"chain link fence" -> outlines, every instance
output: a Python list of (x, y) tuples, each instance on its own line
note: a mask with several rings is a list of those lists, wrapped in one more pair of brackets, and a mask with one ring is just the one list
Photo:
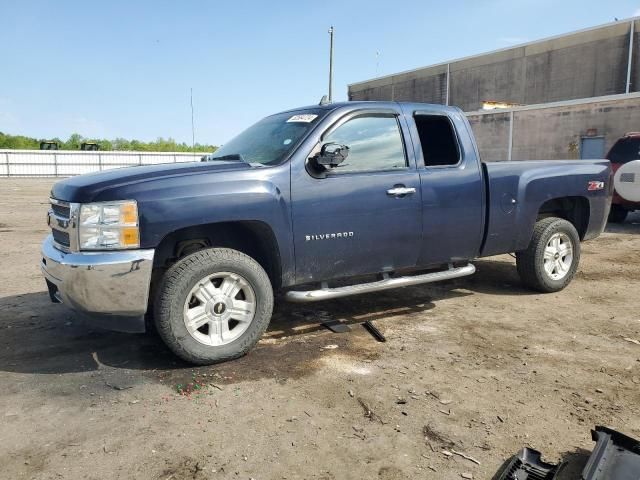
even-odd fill
[(161, 152), (86, 151), (42, 150), (0, 150), (0, 177), (64, 177), (130, 166), (188, 162), (199, 161), (205, 153)]

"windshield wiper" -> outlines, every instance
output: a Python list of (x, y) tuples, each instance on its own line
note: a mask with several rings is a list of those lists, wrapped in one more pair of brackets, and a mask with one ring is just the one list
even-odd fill
[(245, 161), (241, 154), (237, 153), (235, 154), (230, 154), (217, 157), (213, 156), (208, 159), (212, 160), (232, 160), (244, 162)]
[(207, 161), (222, 160), (229, 160), (238, 161), (246, 163), (252, 167), (264, 167), (265, 165), (261, 163), (257, 162), (247, 162), (241, 154), (227, 154), (229, 155), (218, 156), (220, 157), (207, 156)]

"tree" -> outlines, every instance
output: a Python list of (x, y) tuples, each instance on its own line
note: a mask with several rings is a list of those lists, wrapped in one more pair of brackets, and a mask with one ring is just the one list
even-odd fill
[[(87, 138), (75, 132), (65, 141), (55, 138), (50, 140), (33, 138), (22, 136), (11, 135), (0, 132), (0, 149), (39, 149), (40, 141), (54, 141), (58, 143), (60, 149), (69, 150), (79, 150), (81, 143), (86, 142), (97, 143), (102, 151), (140, 151), (163, 152), (190, 152), (194, 150), (191, 145), (184, 143), (178, 143), (170, 137), (166, 139), (159, 137), (154, 141), (150, 142), (143, 142), (136, 140), (130, 140), (122, 138), (117, 138), (112, 140), (93, 138)], [(195, 143), (195, 151), (201, 153), (213, 153), (217, 148), (217, 146)]]

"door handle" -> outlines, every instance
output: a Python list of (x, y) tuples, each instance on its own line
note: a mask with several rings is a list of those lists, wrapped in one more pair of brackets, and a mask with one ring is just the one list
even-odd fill
[(416, 189), (412, 187), (395, 187), (387, 190), (387, 195), (399, 197), (408, 195), (412, 194), (416, 192)]

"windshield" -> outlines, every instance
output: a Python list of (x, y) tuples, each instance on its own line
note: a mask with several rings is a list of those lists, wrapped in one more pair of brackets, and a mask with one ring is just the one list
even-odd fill
[(302, 138), (322, 117), (326, 113), (326, 109), (310, 109), (273, 115), (265, 118), (247, 129), (218, 149), (209, 159), (214, 160), (234, 159), (250, 163), (257, 163), (265, 165), (274, 165), (283, 161)]
[(623, 164), (635, 160), (640, 159), (640, 138), (636, 137), (625, 137), (621, 139), (614, 145), (609, 153), (608, 158), (613, 164)]

